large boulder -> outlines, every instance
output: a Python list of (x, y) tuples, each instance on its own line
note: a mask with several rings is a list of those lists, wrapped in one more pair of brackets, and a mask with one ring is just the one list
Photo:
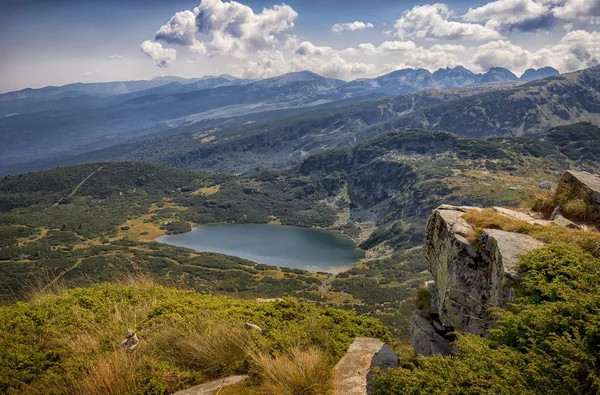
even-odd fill
[(501, 306), (513, 298), (512, 285), (519, 281), (518, 275), (514, 269), (519, 254), (544, 246), (545, 244), (525, 234), (516, 234), (487, 228), (477, 234), (476, 230), (462, 218), (465, 212), (477, 208), (467, 207), (457, 207), (444, 205), (435, 210), (428, 221), (424, 253), (434, 278), (437, 297), (430, 319), (434, 328), (436, 323), (445, 329), (450, 328), (454, 331), (485, 335), (491, 324), (490, 307)]
[(556, 195), (562, 203), (567, 202), (571, 199), (579, 198), (584, 202), (587, 207), (586, 214), (586, 218), (580, 218), (585, 220), (594, 221), (600, 220), (600, 176), (585, 172), (568, 170), (563, 175), (557, 186)]

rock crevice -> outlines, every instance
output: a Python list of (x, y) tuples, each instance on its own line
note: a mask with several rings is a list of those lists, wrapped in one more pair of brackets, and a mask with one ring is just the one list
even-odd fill
[(521, 280), (515, 269), (518, 255), (534, 249), (543, 247), (544, 243), (526, 235), (507, 232), (495, 229), (484, 229), (478, 232), (462, 217), (469, 210), (482, 210), (474, 207), (459, 207), (443, 205), (435, 209), (428, 221), (424, 253), (434, 279), (434, 283), (427, 286), (432, 298), (431, 315), (423, 318), (417, 310), (411, 321), (411, 332), (415, 351), (422, 355), (447, 354), (453, 351), (450, 343), (452, 339), (448, 334), (454, 331), (470, 333), (485, 336), (492, 323), (490, 307), (502, 306), (514, 297), (513, 286)]

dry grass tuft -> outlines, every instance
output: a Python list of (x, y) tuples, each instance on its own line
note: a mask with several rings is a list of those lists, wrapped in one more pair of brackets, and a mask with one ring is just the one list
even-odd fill
[(78, 389), (78, 393), (89, 395), (115, 395), (128, 394), (133, 392), (140, 387), (140, 383), (137, 382), (136, 377), (140, 377), (135, 372), (141, 368), (141, 363), (140, 359), (136, 353), (126, 353), (122, 351), (116, 351), (107, 358), (100, 359), (94, 367), (90, 368)]
[(249, 364), (248, 350), (253, 349), (256, 339), (253, 333), (245, 328), (240, 323), (222, 322), (207, 325), (199, 324), (195, 327), (177, 330), (168, 326), (163, 328), (153, 337), (154, 348), (157, 355), (168, 355), (171, 360), (179, 365), (198, 370), (208, 377), (215, 378), (247, 372)]
[(597, 258), (600, 258), (600, 233), (591, 229), (587, 231), (564, 228), (557, 225), (552, 225), (546, 226), (530, 224), (498, 214), (492, 209), (487, 209), (482, 211), (470, 211), (463, 216), (465, 220), (478, 229), (498, 229), (510, 232), (520, 233), (529, 235), (536, 239), (549, 243), (561, 242), (575, 244), (577, 245)]
[(304, 394), (308, 395), (324, 394), (328, 393), (331, 387), (332, 371), (332, 364), (324, 352), (316, 348), (302, 349), (295, 348), (287, 353), (274, 357), (265, 353), (259, 353), (253, 356), (252, 360), (254, 369), (263, 382), (263, 390), (273, 394), (290, 395)]

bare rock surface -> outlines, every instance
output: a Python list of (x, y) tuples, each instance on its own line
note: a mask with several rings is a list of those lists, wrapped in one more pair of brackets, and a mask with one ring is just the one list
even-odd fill
[(238, 375), (236, 376), (231, 376), (209, 382), (183, 390), (177, 392), (172, 395), (213, 395), (222, 388), (241, 382), (247, 379), (249, 377), (246, 375)]
[(357, 395), (372, 394), (374, 390), (374, 386), (370, 379), (373, 368), (377, 367), (383, 372), (390, 368), (399, 366), (399, 358), (390, 347), (378, 339), (358, 337), (350, 346), (347, 352), (340, 360), (335, 367), (333, 383), (333, 394), (338, 395)]
[(585, 172), (569, 170), (565, 172), (558, 185), (558, 192), (562, 188), (569, 184), (573, 184), (583, 188), (588, 191), (593, 199), (594, 203), (600, 206), (600, 176)]
[(421, 316), (418, 311), (415, 311), (411, 318), (410, 329), (412, 345), (415, 352), (421, 355), (428, 356), (439, 354), (444, 355), (448, 355), (453, 352), (453, 348), (450, 343), (450, 341), (438, 333), (444, 328), (438, 327), (436, 328), (437, 321), (431, 321)]
[[(492, 322), (489, 313), (489, 307), (501, 306), (513, 298), (512, 285), (520, 281), (518, 274), (514, 270), (519, 254), (545, 246), (543, 243), (527, 235), (513, 233), (492, 229), (485, 229), (479, 233), (479, 239), (475, 246), (469, 241), (476, 237), (476, 230), (462, 218), (467, 208), (444, 205), (435, 210), (428, 221), (424, 253), (434, 278), (436, 295), (430, 319), (431, 328), (435, 330), (434, 320), (443, 327), (456, 331), (472, 333), (485, 336)], [(416, 343), (420, 351), (434, 350), (439, 344), (438, 340), (418, 317), (413, 317), (414, 335), (421, 337)], [(430, 334), (431, 345), (424, 345), (425, 334)], [(521, 216), (516, 212), (506, 212), (513, 216)], [(435, 335), (445, 335), (437, 330)]]

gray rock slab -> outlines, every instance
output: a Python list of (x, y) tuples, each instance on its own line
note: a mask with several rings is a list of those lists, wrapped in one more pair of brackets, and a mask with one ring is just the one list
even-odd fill
[(172, 395), (213, 395), (217, 391), (224, 387), (239, 383), (247, 379), (249, 377), (246, 375), (239, 375), (235, 376), (231, 376), (221, 379), (216, 380), (209, 382), (183, 390), (177, 392)]
[(374, 390), (374, 385), (370, 379), (373, 368), (377, 367), (383, 372), (393, 367), (398, 367), (399, 363), (399, 358), (390, 347), (378, 339), (359, 337), (352, 343), (347, 352), (340, 360), (335, 367), (334, 371), (333, 388), (333, 394), (338, 395), (357, 395), (372, 394)]

